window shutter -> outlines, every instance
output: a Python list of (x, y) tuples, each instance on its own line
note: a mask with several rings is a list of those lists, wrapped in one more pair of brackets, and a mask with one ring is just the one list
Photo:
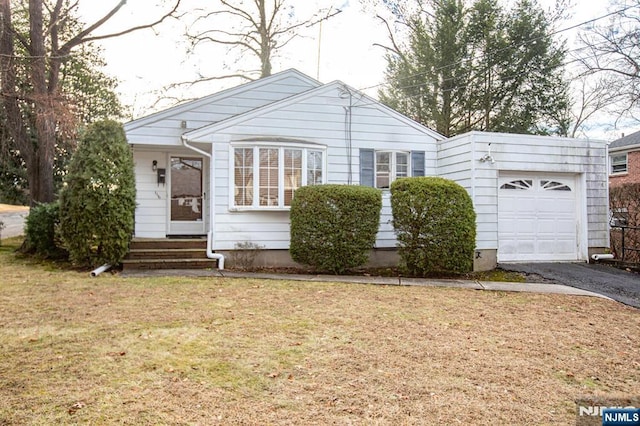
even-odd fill
[(374, 187), (374, 178), (375, 174), (374, 167), (374, 150), (370, 149), (360, 149), (360, 184), (365, 186)]
[(411, 151), (411, 164), (412, 176), (425, 176), (425, 151)]

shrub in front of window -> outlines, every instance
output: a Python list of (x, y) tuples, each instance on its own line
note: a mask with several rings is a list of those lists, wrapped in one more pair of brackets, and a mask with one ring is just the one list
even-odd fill
[(318, 185), (301, 187), (295, 193), (290, 210), (291, 224), (291, 239), (290, 252), (292, 257), (296, 262), (308, 265), (319, 271), (326, 271), (338, 274), (367, 263), (369, 249), (373, 248), (378, 230), (382, 203), (380, 191), (371, 187), (340, 185)]
[(104, 264), (116, 264), (122, 260), (127, 253), (134, 227), (135, 193), (134, 163), (122, 126), (114, 121), (103, 121), (92, 124), (87, 130), (71, 160), (67, 177), (60, 198), (60, 230), (64, 245), (69, 252), (70, 260), (77, 265), (94, 267)]
[(434, 273), (448, 272), (461, 273), (472, 271), (476, 234), (475, 213), (471, 199), (465, 189), (453, 181), (435, 177), (400, 178), (391, 184), (391, 202), (394, 226), (398, 242), (402, 268), (412, 276), (427, 276)]
[(61, 259), (66, 257), (67, 253), (61, 247), (57, 232), (59, 220), (59, 202), (39, 204), (31, 208), (25, 222), (25, 244), (23, 250), (24, 252), (34, 254), (46, 258), (52, 258)]

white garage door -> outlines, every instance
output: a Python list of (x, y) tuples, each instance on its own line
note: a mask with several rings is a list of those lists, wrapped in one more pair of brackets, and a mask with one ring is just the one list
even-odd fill
[(578, 194), (575, 175), (554, 174), (550, 175), (538, 174), (527, 175), (515, 174), (500, 174), (498, 194), (498, 262), (525, 261), (565, 261), (578, 259), (577, 210)]

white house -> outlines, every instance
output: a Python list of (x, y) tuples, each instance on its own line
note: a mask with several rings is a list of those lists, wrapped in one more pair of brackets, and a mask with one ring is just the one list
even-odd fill
[(393, 253), (396, 243), (391, 221), (388, 185), (399, 176), (442, 176), (460, 183), (471, 194), (477, 214), (477, 238), (476, 269), (491, 269), (499, 262), (526, 261), (587, 261), (589, 253), (608, 247), (606, 146), (604, 142), (509, 134), (471, 133), (448, 139), (340, 82), (323, 84), (297, 71), (289, 70), (127, 123), (124, 128), (134, 153), (137, 191), (135, 238), (167, 238), (179, 236), (207, 235), (211, 256), (229, 253), (245, 242), (266, 248), (266, 261), (289, 265), (289, 206), (296, 187), (326, 183), (359, 184), (379, 187), (383, 194), (383, 211), (373, 259), (382, 263), (381, 253)]

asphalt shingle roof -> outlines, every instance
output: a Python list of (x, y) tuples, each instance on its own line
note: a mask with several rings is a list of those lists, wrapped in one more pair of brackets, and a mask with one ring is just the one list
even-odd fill
[(633, 133), (623, 137), (614, 141), (609, 145), (609, 150), (614, 149), (627, 147), (631, 146), (640, 145), (640, 131)]

